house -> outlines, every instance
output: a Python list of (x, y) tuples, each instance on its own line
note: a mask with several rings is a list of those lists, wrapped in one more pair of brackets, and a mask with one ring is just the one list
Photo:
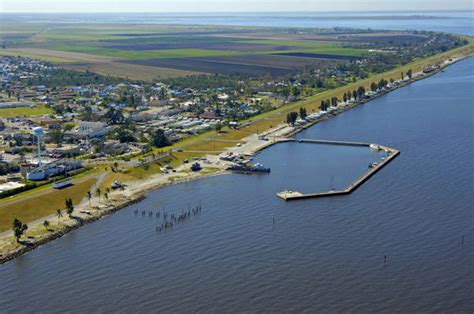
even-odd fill
[(28, 121), (30, 123), (33, 125), (47, 127), (54, 125), (57, 125), (61, 122), (57, 119), (53, 119), (44, 117), (39, 117), (41, 118), (29, 118)]
[(31, 103), (27, 103), (13, 102), (4, 102), (0, 103), (0, 108), (12, 108), (27, 107), (31, 107), (32, 105)]
[(82, 138), (91, 138), (104, 137), (106, 134), (106, 123), (100, 122), (83, 121), (79, 123), (78, 130), (76, 131), (76, 135)]
[(129, 151), (130, 151), (129, 145), (126, 143), (121, 143), (118, 141), (112, 140), (108, 140), (110, 141), (105, 141), (103, 144), (103, 151), (105, 154), (112, 155), (120, 155)]
[(223, 118), (219, 116), (218, 116), (211, 112), (205, 112), (200, 115), (200, 118), (205, 119), (214, 119), (219, 120)]
[(218, 100), (223, 101), (227, 101), (230, 97), (229, 95), (225, 94), (220, 94), (217, 96)]
[(71, 156), (76, 156), (80, 154), (80, 149), (79, 145), (67, 145), (67, 144), (60, 147), (54, 148), (51, 153), (50, 155), (52, 155), (49, 157), (58, 158), (64, 157), (66, 156), (70, 157)]

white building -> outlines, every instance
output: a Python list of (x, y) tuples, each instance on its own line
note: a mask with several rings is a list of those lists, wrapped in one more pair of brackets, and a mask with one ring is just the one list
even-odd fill
[(84, 121), (80, 123), (77, 131), (77, 135), (84, 138), (93, 138), (102, 137), (106, 135), (106, 124), (102, 122), (88, 122)]
[(59, 175), (63, 175), (70, 171), (77, 169), (82, 167), (82, 162), (75, 160), (65, 160), (60, 160), (45, 164), (32, 168), (28, 171), (26, 176), (27, 180), (35, 181), (39, 181), (43, 180)]

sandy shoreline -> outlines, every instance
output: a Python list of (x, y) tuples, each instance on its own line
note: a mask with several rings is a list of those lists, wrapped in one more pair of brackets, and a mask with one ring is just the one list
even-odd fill
[[(219, 160), (219, 155), (208, 155), (209, 164), (204, 163), (202, 172), (181, 172), (190, 166), (184, 165), (176, 168), (177, 172), (169, 174), (155, 174), (144, 180), (127, 182), (127, 188), (123, 191), (118, 190), (111, 192), (107, 204), (102, 204), (98, 198), (94, 197), (91, 201), (84, 199), (76, 206), (73, 218), (64, 217), (61, 222), (58, 218), (57, 224), (51, 223), (51, 231), (45, 232), (42, 222), (46, 219), (53, 221), (56, 216), (49, 216), (29, 223), (29, 232), (39, 231), (39, 235), (26, 239), (25, 244), (18, 247), (14, 242), (12, 231), (7, 231), (0, 234), (0, 251), (0, 264), (16, 258), (42, 245), (59, 238), (72, 231), (84, 225), (91, 223), (117, 211), (143, 200), (148, 193), (165, 186), (208, 177), (230, 173), (226, 169), (229, 163)], [(308, 128), (321, 121), (329, 119), (332, 115), (306, 123), (302, 126), (294, 127), (280, 125), (261, 134), (271, 139), (266, 141), (258, 138), (257, 134), (253, 134), (242, 140), (244, 144), (238, 147), (232, 147), (220, 155), (230, 153), (252, 155), (272, 145), (286, 140), (299, 132)], [(464, 59), (466, 55), (449, 61), (445, 61), (439, 69), (431, 73), (423, 75), (415, 73), (413, 78), (393, 88), (379, 93), (373, 97), (338, 109), (338, 114), (342, 113), (386, 94), (392, 91), (433, 75), (441, 71), (445, 67)]]

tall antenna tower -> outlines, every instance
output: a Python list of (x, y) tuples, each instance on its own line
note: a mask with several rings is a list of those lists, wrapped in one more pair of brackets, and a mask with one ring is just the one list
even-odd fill
[(41, 138), (44, 134), (43, 128), (41, 127), (36, 127), (33, 129), (33, 133), (37, 140), (38, 150), (38, 166), (41, 166), (42, 162), (41, 161)]

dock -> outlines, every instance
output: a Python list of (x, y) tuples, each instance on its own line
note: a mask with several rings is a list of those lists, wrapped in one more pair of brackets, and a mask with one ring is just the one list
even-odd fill
[(297, 140), (293, 139), (294, 142), (333, 145), (355, 146), (364, 147), (371, 147), (371, 145), (376, 145), (381, 150), (386, 151), (388, 155), (363, 175), (358, 178), (344, 189), (340, 190), (332, 190), (325, 192), (312, 193), (306, 194), (295, 191), (284, 191), (277, 193), (278, 197), (286, 201), (310, 198), (315, 198), (345, 195), (350, 194), (376, 173), (400, 154), (400, 151), (396, 149), (382, 145), (357, 142), (334, 141), (305, 139)]
[[(368, 143), (359, 142), (341, 141), (325, 140), (305, 139), (298, 139), (300, 140), (293, 139), (292, 141), (296, 142), (305, 143), (321, 144), (326, 145), (330, 145), (349, 146), (364, 147), (368, 147), (371, 145)], [(381, 147), (380, 144), (379, 147)]]

